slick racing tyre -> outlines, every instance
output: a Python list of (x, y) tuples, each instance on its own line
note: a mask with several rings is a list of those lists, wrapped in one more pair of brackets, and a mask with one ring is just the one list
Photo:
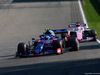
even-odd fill
[(62, 33), (61, 36), (61, 38), (65, 39), (65, 36), (66, 38), (68, 34), (66, 33)]
[(70, 32), (70, 37), (77, 37), (77, 33), (75, 32)]
[(90, 36), (90, 31), (84, 31), (83, 34), (83, 39), (87, 39), (85, 38)]
[(94, 30), (90, 30), (91, 37), (94, 37), (92, 41), (96, 41), (97, 37), (97, 32)]
[(96, 41), (97, 37), (97, 32), (94, 30), (87, 30), (89, 31), (84, 31), (83, 36), (84, 40), (86, 37), (93, 37), (93, 40), (91, 41)]
[(54, 40), (52, 44), (53, 44), (53, 49), (56, 50), (56, 54), (59, 55), (59, 54), (63, 54), (62, 45), (62, 41), (60, 40)]
[(78, 38), (73, 37), (69, 37), (67, 42), (66, 43), (67, 46), (72, 48), (70, 49), (68, 50), (70, 51), (79, 51), (79, 43), (77, 39)]
[(24, 43), (19, 43), (17, 49), (17, 56), (19, 56), (23, 54), (25, 54), (25, 53), (28, 49), (28, 45), (27, 45)]

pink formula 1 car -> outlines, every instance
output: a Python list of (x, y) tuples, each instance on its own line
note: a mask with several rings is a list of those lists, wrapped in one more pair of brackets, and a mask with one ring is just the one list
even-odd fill
[(97, 32), (94, 30), (93, 30), (86, 28), (86, 24), (85, 24), (75, 23), (77, 24), (72, 24), (68, 25), (68, 28), (70, 32), (70, 36), (73, 37), (78, 37), (76, 38), (80, 41), (96, 41), (97, 37)]

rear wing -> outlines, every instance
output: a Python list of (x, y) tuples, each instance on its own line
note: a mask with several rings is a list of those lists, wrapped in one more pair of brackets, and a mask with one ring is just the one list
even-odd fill
[(68, 33), (68, 30), (66, 29), (58, 29), (56, 30), (52, 30), (55, 34), (66, 33)]
[(67, 26), (69, 27), (67, 28), (74, 28), (78, 26), (76, 25), (79, 25), (79, 27), (85, 27), (86, 25), (87, 24), (71, 24)]

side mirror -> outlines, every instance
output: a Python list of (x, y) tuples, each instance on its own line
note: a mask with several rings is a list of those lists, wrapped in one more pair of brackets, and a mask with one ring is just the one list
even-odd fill
[(35, 38), (32, 38), (32, 40), (35, 40)]

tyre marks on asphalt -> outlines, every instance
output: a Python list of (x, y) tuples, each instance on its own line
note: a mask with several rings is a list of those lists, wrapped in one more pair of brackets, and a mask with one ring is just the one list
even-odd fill
[(79, 22), (83, 23), (82, 17), (80, 11), (78, 4), (79, 3), (75, 0), (71, 2), (70, 3), (71, 11), (70, 9), (71, 13), (71, 23)]
[(80, 44), (80, 50), (95, 50), (98, 49), (96, 50), (100, 49), (100, 44), (98, 42), (94, 41), (89, 41), (81, 43)]

